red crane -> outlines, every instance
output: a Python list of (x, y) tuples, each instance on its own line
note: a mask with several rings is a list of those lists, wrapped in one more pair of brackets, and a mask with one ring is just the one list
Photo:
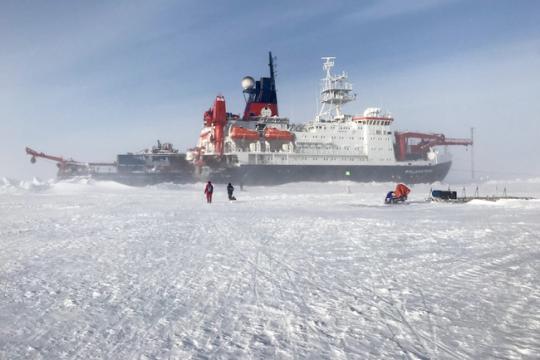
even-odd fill
[[(411, 132), (395, 132), (397, 151), (397, 161), (405, 161), (408, 157), (421, 158), (425, 157), (431, 147), (440, 146), (469, 146), (473, 145), (473, 139), (467, 139), (447, 138), (442, 134)], [(420, 140), (415, 144), (409, 144), (410, 139)]]
[(28, 147), (25, 148), (27, 154), (32, 156), (31, 160), (31, 164), (36, 162), (36, 158), (42, 158), (58, 162), (58, 164), (60, 164), (64, 165), (69, 162), (72, 163), (79, 163), (73, 160), (74, 159), (67, 160), (62, 157), (58, 156), (49, 155), (42, 152), (39, 152)]
[(91, 173), (92, 167), (97, 166), (116, 166), (116, 163), (95, 162), (89, 163), (85, 163), (73, 160), (74, 159), (64, 159), (63, 157), (59, 156), (50, 155), (42, 152), (39, 152), (28, 147), (25, 148), (27, 154), (31, 156), (31, 163), (35, 163), (37, 158), (43, 158), (48, 160), (57, 161), (57, 167), (59, 168), (58, 175), (60, 177), (76, 175), (87, 175)]
[(217, 96), (214, 102), (213, 107), (204, 113), (204, 122), (206, 127), (214, 126), (214, 137), (215, 151), (219, 156), (223, 156), (224, 131), (224, 127), (227, 122), (227, 117), (225, 100), (223, 96)]

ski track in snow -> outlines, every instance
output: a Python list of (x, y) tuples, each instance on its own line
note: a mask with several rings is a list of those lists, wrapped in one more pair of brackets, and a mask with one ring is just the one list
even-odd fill
[[(203, 202), (202, 185), (164, 185), (137, 189), (106, 182), (15, 183), (5, 180), (0, 186), (0, 359), (207, 359), (256, 358), (297, 359), (311, 358), (340, 359), (394, 358), (403, 359), (540, 359), (540, 201), (505, 200), (495, 203), (478, 201), (468, 204), (413, 203), (408, 206), (385, 206), (380, 203), (391, 184), (302, 183), (271, 187), (251, 187), (237, 194), (238, 202), (227, 202), (225, 187), (217, 184), (214, 204)], [(519, 195), (540, 196), (540, 181), (517, 181), (510, 186), (520, 191)], [(412, 200), (422, 200), (430, 186), (414, 186)], [(504, 187), (500, 183), (490, 182), (483, 191)], [(353, 193), (345, 193), (348, 184)]]

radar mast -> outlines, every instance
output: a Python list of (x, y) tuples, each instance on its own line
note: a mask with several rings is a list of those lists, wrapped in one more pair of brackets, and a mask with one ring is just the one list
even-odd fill
[(335, 57), (323, 57), (320, 59), (324, 60), (323, 69), (326, 73), (326, 77), (321, 80), (320, 104), (322, 104), (317, 117), (317, 121), (333, 121), (344, 120), (345, 116), (341, 110), (341, 106), (356, 99), (356, 95), (351, 93), (352, 91), (352, 85), (348, 80), (348, 75), (344, 72), (338, 75), (332, 75), (331, 70), (334, 66)]

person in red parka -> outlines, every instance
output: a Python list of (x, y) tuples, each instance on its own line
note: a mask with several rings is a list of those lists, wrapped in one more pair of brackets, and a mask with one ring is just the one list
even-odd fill
[(397, 201), (403, 201), (407, 200), (407, 197), (411, 190), (405, 185), (401, 183), (397, 185), (395, 190), (394, 193), (395, 198), (399, 200)]
[(213, 190), (213, 186), (211, 182), (212, 181), (208, 181), (205, 187), (204, 192), (206, 196), (207, 202), (207, 203), (211, 203), (212, 201)]
[(386, 196), (385, 201), (386, 204), (394, 204), (406, 201), (407, 197), (411, 190), (405, 185), (401, 183), (399, 183), (396, 187), (394, 191), (389, 191)]

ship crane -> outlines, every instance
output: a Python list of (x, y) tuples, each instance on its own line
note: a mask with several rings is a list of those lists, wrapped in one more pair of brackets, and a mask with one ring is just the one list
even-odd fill
[[(405, 161), (405, 160), (421, 158), (425, 157), (432, 147), (439, 146), (473, 146), (473, 139), (446, 138), (444, 134), (412, 132), (395, 132), (397, 156), (397, 161)], [(415, 144), (409, 144), (410, 139), (420, 140)]]
[(39, 152), (28, 147), (25, 148), (26, 154), (32, 156), (30, 160), (32, 164), (36, 163), (36, 159), (39, 158), (43, 158), (49, 160), (55, 161), (57, 162), (59, 167), (63, 167), (64, 166), (69, 162), (69, 163), (78, 164), (83, 164), (71, 159), (67, 160), (62, 157), (58, 156), (51, 155), (41, 152)]
[(204, 122), (206, 127), (213, 127), (213, 134), (214, 150), (220, 157), (223, 156), (224, 151), (223, 147), (224, 143), (224, 128), (227, 123), (227, 117), (225, 100), (223, 96), (220, 95), (216, 97), (214, 102), (213, 107), (204, 113)]
[(97, 162), (85, 163), (73, 160), (74, 159), (65, 159), (60, 156), (56, 156), (37, 151), (26, 146), (26, 154), (31, 156), (30, 160), (32, 164), (36, 163), (37, 158), (43, 158), (49, 160), (56, 161), (58, 169), (58, 177), (62, 178), (71, 176), (76, 175), (88, 175), (90, 167), (101, 166), (115, 166), (118, 164), (115, 162), (111, 163), (101, 162)]

